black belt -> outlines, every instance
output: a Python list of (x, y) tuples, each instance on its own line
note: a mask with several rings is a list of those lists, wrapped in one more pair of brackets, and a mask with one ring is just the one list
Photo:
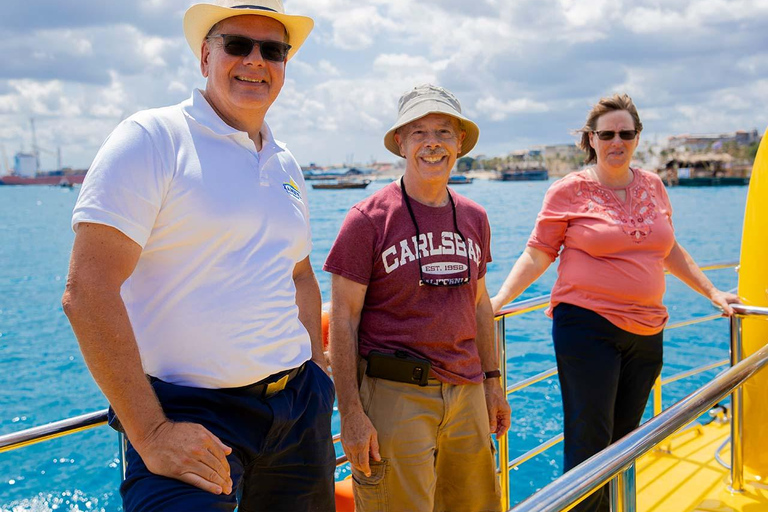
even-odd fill
[(224, 388), (224, 390), (240, 391), (244, 391), (250, 394), (256, 395), (262, 398), (267, 398), (283, 390), (286, 385), (303, 371), (307, 363), (305, 363), (298, 367), (273, 374), (253, 384), (237, 388)]
[[(285, 370), (271, 375), (255, 383), (239, 387), (223, 388), (212, 388), (213, 390), (224, 391), (254, 395), (264, 398), (271, 396), (278, 392), (283, 390), (289, 382), (301, 373), (307, 365), (306, 361), (305, 363), (295, 368), (289, 370)], [(148, 374), (150, 383), (162, 380)]]

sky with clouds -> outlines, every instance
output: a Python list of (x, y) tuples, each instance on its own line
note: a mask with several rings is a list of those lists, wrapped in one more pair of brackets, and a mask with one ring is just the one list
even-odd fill
[[(287, 142), (299, 162), (324, 164), (396, 159), (383, 148), (382, 136), (395, 120), (398, 96), (415, 85), (431, 81), (448, 88), (458, 96), (465, 112), (481, 127), (480, 141), (472, 154), (496, 156), (534, 145), (573, 142), (571, 131), (580, 127), (590, 106), (601, 96), (624, 91), (634, 98), (645, 126), (643, 137), (660, 141), (670, 134), (722, 132), (755, 128), (762, 133), (768, 123), (768, 0), (284, 0), (287, 12), (312, 16), (317, 24), (307, 43), (287, 65), (287, 82), (267, 118), (277, 138)], [(205, 86), (196, 61), (184, 39), (180, 22), (190, 0), (127, 0), (119, 1), (4, 0), (0, 20), (0, 147), (11, 161), (15, 151), (31, 149), (30, 118), (34, 118), (44, 169), (56, 167), (54, 152), (61, 147), (63, 165), (87, 167), (104, 139), (122, 118), (142, 109), (178, 103), (188, 97), (192, 88)]]

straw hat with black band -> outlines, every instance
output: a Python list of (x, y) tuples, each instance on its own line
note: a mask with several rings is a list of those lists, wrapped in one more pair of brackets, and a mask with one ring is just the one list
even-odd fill
[(215, 24), (225, 19), (236, 16), (252, 14), (271, 18), (277, 20), (285, 26), (291, 48), (288, 53), (286, 60), (290, 60), (304, 42), (314, 26), (314, 21), (310, 17), (286, 14), (281, 0), (258, 0), (249, 2), (242, 0), (218, 0), (212, 3), (201, 3), (193, 5), (186, 11), (183, 22), (184, 32), (188, 43), (197, 58), (201, 59), (201, 49), (203, 40)]
[(398, 117), (396, 122), (384, 136), (384, 145), (389, 151), (398, 156), (402, 157), (399, 147), (394, 137), (396, 129), (430, 114), (446, 114), (459, 120), (462, 129), (466, 134), (459, 154), (465, 155), (471, 151), (478, 141), (479, 135), (479, 129), (477, 125), (462, 114), (459, 101), (449, 90), (430, 84), (423, 84), (415, 87), (401, 96), (398, 105)]

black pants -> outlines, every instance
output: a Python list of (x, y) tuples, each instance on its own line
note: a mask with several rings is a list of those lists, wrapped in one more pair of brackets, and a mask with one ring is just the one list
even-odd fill
[[(561, 303), (553, 311), (553, 338), (562, 394), (564, 417), (564, 471), (568, 471), (633, 430), (639, 425), (652, 387), (661, 370), (663, 349), (663, 333), (648, 336), (638, 335), (622, 330), (597, 313), (574, 305)], [(580, 512), (607, 512), (609, 508), (608, 485), (597, 491), (572, 510)]]
[(267, 398), (254, 394), (248, 388), (228, 389), (205, 389), (182, 386), (155, 380), (152, 384), (165, 413), (172, 420), (200, 423), (234, 450), (227, 458), (230, 465), (233, 490), (231, 494), (214, 495), (183, 482), (151, 473), (130, 443), (126, 454), (127, 476), (121, 487), (124, 510), (131, 512), (232, 511), (237, 507), (240, 512), (331, 512), (335, 509), (334, 498), (335, 455), (330, 426), (335, 391), (332, 380), (312, 361), (306, 363), (303, 371), (288, 383), (285, 389)]

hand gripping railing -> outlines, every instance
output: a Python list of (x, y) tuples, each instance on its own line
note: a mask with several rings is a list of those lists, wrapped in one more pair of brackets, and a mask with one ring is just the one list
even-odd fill
[[(592, 492), (616, 477), (611, 486), (612, 512), (631, 512), (635, 511), (634, 474), (634, 462), (666, 438), (699, 416), (740, 386), (768, 363), (768, 345), (764, 345), (760, 350), (721, 373), (711, 381), (650, 420), (632, 432), (557, 479), (512, 509), (513, 512), (555, 512), (568, 509)], [(768, 308), (735, 305), (736, 318), (732, 325), (738, 325), (740, 317), (753, 315), (768, 316)], [(734, 444), (741, 447), (737, 430), (733, 434)], [(738, 417), (731, 425), (738, 430), (740, 424)], [(741, 460), (735, 460), (732, 466), (739, 466), (736, 471), (740, 471)], [(731, 337), (740, 340), (740, 329)]]

